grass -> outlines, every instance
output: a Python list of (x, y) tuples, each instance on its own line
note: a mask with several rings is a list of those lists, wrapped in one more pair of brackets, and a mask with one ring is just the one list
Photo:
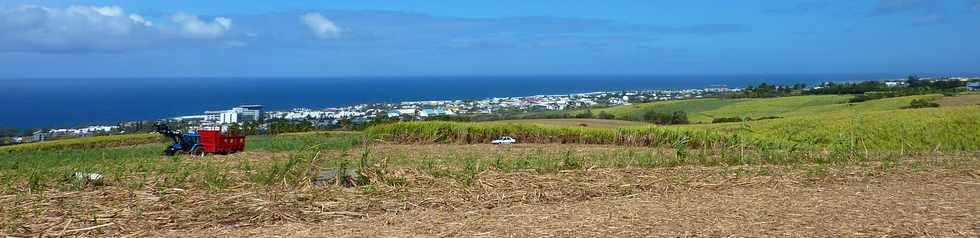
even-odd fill
[[(166, 157), (159, 155), (164, 146), (159, 135), (132, 135), (82, 138), (6, 147), (0, 154), (0, 191), (34, 191), (83, 189), (86, 185), (65, 182), (73, 172), (103, 173), (107, 178), (107, 184), (137, 189), (147, 186), (182, 187), (198, 187), (210, 190), (219, 190), (230, 187), (295, 185), (310, 180), (310, 170), (343, 167), (357, 167), (373, 173), (375, 178), (384, 178), (387, 166), (424, 170), (433, 175), (471, 181), (474, 175), (486, 170), (513, 171), (529, 170), (550, 171), (601, 167), (667, 167), (687, 165), (720, 166), (766, 164), (829, 164), (864, 161), (871, 157), (943, 152), (963, 153), (980, 150), (980, 107), (970, 106), (904, 110), (893, 109), (916, 99), (938, 96), (928, 95), (878, 100), (853, 104), (827, 104), (833, 97), (808, 100), (786, 99), (798, 103), (809, 100), (806, 110), (784, 111), (785, 118), (761, 121), (664, 127), (650, 126), (610, 128), (576, 126), (581, 120), (551, 122), (538, 120), (489, 123), (413, 122), (389, 124), (370, 128), (366, 133), (338, 132), (301, 133), (248, 137), (248, 152), (223, 157), (236, 161), (231, 163), (215, 162), (212, 158)], [(523, 143), (627, 146), (605, 151), (580, 152), (576, 150), (550, 151), (529, 150), (520, 153), (454, 150), (452, 154), (437, 154), (411, 158), (389, 153), (380, 158), (363, 146), (372, 138), (402, 144), (452, 144), (466, 148), (464, 144), (484, 144), (501, 135), (513, 136)], [(740, 102), (726, 106), (701, 106), (719, 112), (741, 108), (754, 108), (753, 103)], [(405, 184), (396, 177), (391, 177), (391, 184)], [(809, 116), (790, 116), (807, 111)]]
[[(209, 163), (210, 159), (185, 156), (166, 157), (161, 155), (165, 145), (151, 142), (139, 145), (125, 145), (134, 142), (126, 139), (132, 136), (113, 136), (120, 138), (107, 137), (100, 140), (72, 140), (69, 147), (22, 150), (0, 153), (0, 191), (36, 191), (48, 188), (61, 189), (72, 189), (77, 185), (63, 182), (74, 172), (97, 173), (105, 175), (109, 184), (122, 184), (127, 186), (138, 187), (153, 184), (171, 187), (180, 187), (194, 184), (213, 189), (222, 188), (233, 182), (228, 181), (230, 173), (242, 173), (250, 175), (247, 181), (254, 182), (280, 178), (285, 175), (280, 172), (289, 170), (288, 166), (278, 164), (280, 159), (275, 155), (264, 160), (259, 159), (232, 167), (227, 167), (222, 163)], [(276, 136), (249, 136), (247, 143), (248, 153), (257, 152), (283, 152), (282, 157), (298, 156), (313, 157), (298, 152), (326, 150), (349, 150), (364, 142), (364, 137), (357, 133), (308, 133)], [(108, 144), (104, 141), (128, 141), (128, 143), (114, 143)], [(156, 134), (151, 141), (159, 141)], [(286, 169), (275, 170), (276, 166)]]
[(612, 114), (620, 119), (641, 120), (645, 112), (652, 111), (664, 113), (671, 113), (677, 111), (686, 111), (691, 123), (711, 123), (714, 118), (741, 117), (759, 118), (766, 117), (804, 117), (833, 112), (848, 111), (877, 111), (896, 110), (906, 106), (914, 99), (926, 99), (931, 100), (938, 99), (942, 95), (926, 95), (867, 101), (862, 103), (847, 103), (851, 96), (839, 95), (817, 95), (813, 96), (802, 96), (758, 99), (720, 99), (716, 98), (670, 101), (649, 103), (592, 110), (594, 114), (605, 112)]
[[(943, 151), (975, 151), (980, 148), (980, 107), (973, 106), (920, 109), (900, 109), (916, 99), (936, 100), (941, 95), (923, 95), (876, 100), (859, 103), (830, 104), (841, 97), (810, 96), (776, 100), (760, 100), (753, 102), (743, 102), (709, 110), (714, 113), (733, 113), (741, 109), (750, 114), (764, 102), (778, 102), (770, 112), (782, 111), (784, 118), (736, 123), (701, 124), (665, 127), (649, 126), (643, 127), (600, 128), (567, 126), (557, 127), (568, 122), (558, 122), (550, 124), (556, 126), (537, 126), (548, 120), (518, 121), (486, 123), (413, 122), (385, 125), (369, 129), (368, 132), (395, 143), (449, 143), (462, 144), (487, 143), (497, 136), (512, 136), (522, 143), (551, 143), (598, 144), (687, 148), (745, 146), (754, 148), (786, 149), (878, 151), (885, 150), (904, 152)], [(792, 110), (784, 110), (789, 105), (805, 105), (811, 105)], [(715, 105), (717, 101), (689, 100), (685, 103), (700, 101)], [(677, 147), (680, 142), (685, 145)]]
[[(604, 112), (614, 115), (617, 119), (636, 120), (642, 120), (644, 113), (648, 111), (654, 111), (662, 113), (672, 113), (676, 111), (684, 111), (688, 113), (689, 120), (693, 122), (710, 122), (712, 117), (704, 113), (705, 112), (718, 109), (745, 101), (747, 100), (711, 99), (692, 99), (688, 100), (679, 100), (639, 104), (592, 110), (594, 115)], [(569, 113), (574, 116), (580, 112)]]
[(159, 135), (153, 134), (130, 134), (128, 135), (99, 136), (76, 138), (41, 142), (0, 147), (0, 154), (4, 153), (25, 152), (32, 151), (55, 150), (86, 148), (98, 148), (120, 146), (145, 144), (149, 143), (158, 142), (164, 140)]
[[(342, 132), (320, 132), (248, 137), (247, 152), (228, 155), (201, 157), (160, 155), (164, 147), (161, 136), (85, 138), (25, 145), (0, 154), (0, 233), (27, 236), (50, 229), (53, 233), (105, 226), (68, 235), (113, 236), (132, 231), (163, 231), (205, 229), (281, 222), (314, 223), (332, 219), (359, 220), (338, 217), (383, 217), (400, 210), (417, 220), (415, 211), (472, 211), (482, 209), (585, 201), (598, 198), (629, 197), (703, 189), (708, 197), (718, 194), (717, 187), (756, 186), (767, 194), (785, 188), (810, 187), (812, 181), (831, 180), (830, 184), (847, 184), (857, 181), (890, 181), (895, 176), (908, 176), (919, 182), (902, 188), (913, 189), (956, 183), (942, 179), (951, 177), (976, 178), (980, 133), (980, 107), (968, 106), (899, 110), (910, 101), (930, 95), (855, 103), (828, 103), (831, 98), (805, 100), (795, 97), (763, 111), (751, 100), (732, 103), (706, 100), (702, 113), (778, 113), (786, 118), (748, 122), (661, 127), (577, 126), (584, 121), (555, 121), (537, 120), (494, 123), (414, 122), (376, 126), (364, 133)], [(358, 188), (315, 187), (311, 183), (319, 171), (356, 168)], [(105, 174), (103, 184), (80, 183), (69, 177), (76, 172)], [(492, 137), (511, 134), (523, 142), (541, 143), (496, 146), (486, 144)], [(792, 110), (791, 105), (806, 105)]]
[[(967, 105), (915, 110), (904, 109), (914, 100), (932, 100), (961, 102), (971, 100), (971, 93), (959, 96), (945, 98), (941, 95), (922, 95), (875, 100), (858, 103), (846, 103), (846, 96), (808, 96), (766, 99), (742, 99), (736, 100), (714, 99), (689, 100), (613, 108), (615, 113), (642, 113), (637, 110), (662, 110), (695, 109), (702, 119), (708, 116), (728, 117), (733, 116), (777, 116), (784, 117), (770, 120), (732, 123), (680, 125), (669, 128), (698, 129), (715, 133), (723, 140), (738, 140), (751, 139), (753, 145), (764, 144), (781, 145), (778, 149), (795, 148), (827, 150), (846, 146), (856, 150), (892, 150), (901, 152), (912, 151), (974, 151), (980, 149), (980, 144), (974, 142), (980, 137), (980, 112), (976, 106)], [(530, 124), (546, 124), (538, 120)]]
[(248, 149), (262, 150), (267, 151), (299, 151), (307, 148), (313, 146), (324, 149), (329, 148), (350, 148), (363, 142), (364, 139), (360, 133), (350, 132), (321, 131), (323, 132), (314, 132), (294, 133), (266, 136), (253, 136), (247, 137), (246, 145)]
[(980, 150), (980, 114), (980, 107), (956, 107), (944, 108), (938, 108), (880, 111), (844, 111), (822, 114), (811, 117), (798, 117), (752, 122), (687, 126), (691, 128), (698, 128), (729, 133), (740, 133), (768, 139), (782, 139), (797, 143), (829, 146), (847, 144), (858, 150), (928, 151), (975, 151)]
[(729, 141), (727, 137), (700, 129), (672, 128), (653, 126), (616, 128), (558, 127), (518, 124), (468, 123), (427, 121), (429, 122), (405, 122), (382, 125), (369, 128), (366, 132), (371, 135), (395, 143), (454, 143), (459, 144), (488, 143), (499, 136), (510, 136), (516, 139), (521, 143), (537, 143), (546, 144), (550, 143), (571, 144), (602, 144), (636, 146), (665, 146), (669, 147), (681, 144), (686, 147), (700, 148), (720, 146)]

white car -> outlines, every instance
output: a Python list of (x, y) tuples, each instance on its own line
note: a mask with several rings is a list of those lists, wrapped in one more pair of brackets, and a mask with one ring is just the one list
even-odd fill
[(493, 144), (514, 144), (518, 142), (513, 138), (504, 136), (506, 137), (500, 137), (496, 139), (491, 142)]

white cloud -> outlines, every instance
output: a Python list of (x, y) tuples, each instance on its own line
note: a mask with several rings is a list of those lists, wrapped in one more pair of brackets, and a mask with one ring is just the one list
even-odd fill
[(102, 15), (112, 17), (117, 17), (122, 15), (123, 11), (120, 7), (116, 6), (109, 6), (107, 7), (91, 7), (91, 9), (97, 12)]
[(140, 23), (147, 27), (152, 27), (153, 25), (153, 23), (149, 21), (148, 21), (143, 17), (139, 15), (135, 14), (131, 14), (130, 13), (129, 18), (135, 22)]
[(324, 39), (335, 39), (339, 37), (341, 29), (332, 21), (324, 17), (319, 13), (312, 12), (306, 14), (301, 17), (302, 22), (319, 38)]
[(203, 21), (197, 16), (180, 12), (171, 16), (171, 20), (178, 25), (180, 35), (187, 38), (198, 39), (213, 39), (221, 37), (232, 28), (232, 20), (224, 17), (216, 17), (210, 22)]
[[(179, 12), (158, 24), (139, 14), (126, 12), (121, 6), (94, 6), (76, 5), (64, 7), (49, 7), (34, 5), (5, 6), (0, 3), (0, 51), (47, 52), (69, 53), (74, 52), (112, 52), (151, 47), (166, 44), (175, 37), (193, 39), (224, 39), (234, 24), (230, 18), (216, 17), (210, 20), (203, 20), (195, 15)], [(230, 46), (240, 47), (245, 45), (233, 42)]]
[(117, 50), (129, 47), (138, 43), (131, 40), (134, 35), (148, 32), (153, 23), (136, 14), (127, 15), (123, 9), (117, 6), (71, 6), (63, 8), (53, 8), (31, 5), (22, 5), (4, 9), (0, 8), (0, 50), (52, 51), (93, 50)]

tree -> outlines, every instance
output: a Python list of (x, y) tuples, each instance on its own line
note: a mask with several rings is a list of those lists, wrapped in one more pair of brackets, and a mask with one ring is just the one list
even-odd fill
[(906, 83), (908, 87), (912, 88), (927, 87), (929, 86), (929, 82), (925, 80), (921, 80), (921, 78), (916, 75), (909, 75), (907, 78)]
[(591, 110), (589, 109), (588, 108), (585, 112), (575, 115), (575, 118), (581, 118), (583, 119), (588, 118), (592, 118), (593, 116), (593, 114)]
[(676, 111), (672, 113), (663, 113), (655, 111), (648, 111), (643, 114), (643, 121), (662, 125), (681, 124), (688, 124), (689, 122), (686, 112), (682, 111)]
[(916, 99), (911, 101), (910, 105), (911, 106), (905, 107), (910, 109), (919, 108), (929, 108), (937, 107), (941, 106), (937, 103), (931, 102), (927, 100), (921, 99)]
[(352, 130), (353, 128), (352, 129), (353, 121), (348, 118), (342, 118), (344, 119), (340, 119), (339, 122), (341, 129), (346, 130)]
[(598, 118), (603, 119), (610, 120), (615, 119), (615, 116), (612, 114), (605, 111), (601, 111), (598, 115)]
[(672, 115), (670, 124), (688, 124), (689, 122), (686, 111), (677, 111), (672, 114)]
[(300, 122), (294, 122), (283, 121), (279, 122), (274, 122), (269, 125), (269, 133), (272, 134), (290, 133), (295, 132), (301, 132), (312, 131), (316, 129), (311, 122), (306, 121)]

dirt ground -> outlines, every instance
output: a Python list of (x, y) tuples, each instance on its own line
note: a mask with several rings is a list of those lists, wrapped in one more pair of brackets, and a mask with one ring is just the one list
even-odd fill
[(200, 234), (217, 234), (233, 236), (346, 237), (455, 237), (459, 236), (516, 237), (634, 237), (642, 236), (673, 237), (701, 236), (724, 237), (980, 237), (980, 180), (972, 176), (920, 176), (909, 174), (840, 182), (798, 183), (794, 181), (759, 181), (742, 184), (709, 184), (689, 189), (650, 191), (624, 196), (599, 198), (565, 203), (515, 204), (511, 206), (465, 210), (420, 209), (356, 219), (329, 221), (318, 223), (295, 223), (247, 228), (218, 228), (199, 233), (174, 232), (167, 235), (182, 236)]
[(941, 106), (945, 107), (962, 106), (973, 106), (980, 105), (980, 93), (969, 93), (953, 97), (944, 97), (936, 101)]
[[(54, 191), (32, 195), (0, 195), (0, 226), (16, 230), (0, 230), (0, 236), (162, 237), (980, 237), (980, 156), (949, 156), (905, 158), (896, 163), (875, 162), (859, 165), (817, 165), (685, 166), (669, 168), (586, 168), (556, 172), (515, 171), (509, 172), (491, 170), (478, 174), (472, 184), (411, 169), (392, 169), (390, 176), (404, 179), (405, 184), (392, 186), (382, 184), (356, 188), (305, 186), (285, 189), (243, 186), (219, 191), (169, 188), (152, 183), (137, 189), (111, 185), (76, 191)], [(386, 145), (372, 148), (380, 156), (398, 154), (411, 159), (433, 154), (499, 153), (514, 157), (536, 151), (560, 153), (569, 149), (560, 145), (496, 147), (487, 145), (434, 145), (421, 147)], [(211, 159), (226, 161), (275, 157), (281, 155), (251, 152)], [(601, 154), (620, 149), (607, 146), (576, 146), (582, 153)]]
[[(980, 170), (930, 170), (898, 169), (882, 172), (864, 168), (836, 169), (816, 178), (794, 169), (773, 167), (764, 169), (748, 168), (732, 171), (715, 168), (690, 168), (582, 171), (552, 174), (489, 172), (481, 175), (476, 185), (466, 187), (452, 182), (420, 176), (411, 180), (412, 187), (378, 191), (368, 195), (356, 189), (331, 190), (323, 200), (315, 188), (273, 194), (266, 191), (242, 191), (218, 194), (173, 190), (140, 193), (112, 190), (88, 191), (46, 196), (35, 201), (33, 214), (43, 218), (28, 224), (32, 232), (8, 234), (14, 236), (65, 236), (271, 237), (635, 237), (639, 236), (672, 237), (979, 237), (980, 232)], [(0, 199), (4, 206), (16, 205), (8, 197)], [(81, 210), (77, 207), (90, 203), (95, 205)], [(71, 200), (84, 201), (72, 205)]]

